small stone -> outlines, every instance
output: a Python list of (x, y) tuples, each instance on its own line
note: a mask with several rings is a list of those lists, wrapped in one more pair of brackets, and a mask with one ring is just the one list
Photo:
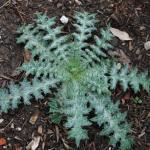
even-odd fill
[(108, 150), (112, 150), (112, 148), (110, 146)]
[(23, 129), (21, 127), (17, 127), (16, 129), (17, 131), (21, 131)]
[(67, 24), (69, 20), (66, 16), (63, 15), (60, 19), (60, 20), (63, 24)]
[(4, 120), (5, 119), (0, 119), (0, 125)]
[(82, 5), (82, 2), (78, 0), (75, 0), (76, 4), (81, 5)]
[(120, 70), (121, 68), (121, 63), (118, 63), (117, 65), (117, 69)]
[(10, 127), (10, 128), (14, 129), (14, 123), (12, 123)]
[(141, 31), (147, 29), (143, 26), (140, 26), (140, 29)]
[(142, 59), (142, 55), (139, 55), (137, 59), (140, 60)]
[(140, 54), (140, 49), (137, 49), (135, 53), (138, 55)]
[(58, 3), (57, 6), (57, 8), (61, 8), (63, 5), (60, 3)]
[(7, 145), (2, 147), (4, 148), (2, 149), (7, 149)]
[(147, 41), (144, 45), (145, 50), (150, 50), (150, 41)]

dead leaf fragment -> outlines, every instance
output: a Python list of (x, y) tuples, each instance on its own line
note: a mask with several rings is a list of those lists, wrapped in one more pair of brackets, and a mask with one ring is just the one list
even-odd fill
[(5, 145), (6, 145), (6, 139), (4, 138), (0, 138), (0, 146)]
[(130, 67), (131, 61), (127, 55), (125, 54), (123, 50), (119, 49), (115, 50), (117, 51), (110, 51), (108, 52), (110, 56), (115, 57), (117, 57), (119, 61), (120, 62), (126, 65), (128, 65), (129, 69)]
[(62, 137), (62, 141), (64, 145), (67, 150), (70, 150), (72, 148), (68, 145), (67, 141), (65, 141)]
[(114, 28), (110, 28), (110, 30), (114, 36), (118, 37), (120, 40), (124, 41), (128, 41), (132, 40), (132, 39), (127, 32), (119, 30), (119, 29)]
[(24, 62), (26, 62), (30, 61), (31, 57), (31, 52), (30, 52), (27, 50), (26, 49), (23, 55), (24, 59)]
[(38, 148), (40, 141), (40, 136), (36, 136), (38, 137), (34, 137), (32, 141), (27, 145), (26, 150), (36, 150)]
[(39, 116), (39, 111), (36, 111), (31, 117), (29, 121), (33, 126), (36, 122)]
[(131, 99), (132, 99), (132, 96), (130, 91), (129, 91), (127, 92), (126, 92), (124, 96), (121, 98), (122, 102), (122, 104), (124, 104)]

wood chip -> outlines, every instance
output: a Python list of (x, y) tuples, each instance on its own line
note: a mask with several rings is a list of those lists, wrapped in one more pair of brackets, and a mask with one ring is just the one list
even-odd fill
[(38, 148), (40, 141), (40, 136), (36, 136), (38, 137), (34, 137), (32, 141), (26, 146), (26, 150), (36, 150)]
[(58, 126), (55, 126), (56, 134), (56, 140), (58, 143), (60, 136), (60, 134)]
[(38, 125), (38, 133), (42, 135), (43, 131), (43, 128), (41, 124), (39, 127)]
[(62, 141), (64, 145), (67, 150), (70, 150), (72, 148), (67, 144), (67, 140), (66, 142), (62, 137)]
[(22, 149), (20, 145), (21, 144), (16, 144), (14, 145), (15, 149), (16, 150), (21, 150)]
[(36, 122), (39, 116), (39, 111), (36, 111), (31, 117), (29, 121), (33, 126)]
[(129, 49), (130, 51), (134, 49), (133, 48), (132, 41), (129, 41)]
[(45, 150), (45, 142), (43, 142), (42, 145), (42, 150)]
[(48, 129), (47, 134), (54, 134), (54, 132), (50, 129)]

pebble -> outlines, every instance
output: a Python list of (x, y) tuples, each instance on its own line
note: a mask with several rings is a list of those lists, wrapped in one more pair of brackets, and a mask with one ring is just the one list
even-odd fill
[(0, 119), (0, 125), (4, 120), (5, 119)]
[(137, 59), (140, 60), (142, 59), (142, 55), (139, 55)]
[(146, 41), (148, 42), (144, 43), (144, 46), (145, 50), (150, 50), (150, 41)]
[(140, 49), (137, 49), (135, 53), (138, 55), (140, 54)]
[(21, 131), (23, 129), (21, 127), (17, 127), (16, 129), (17, 131)]
[(10, 127), (10, 128), (14, 129), (14, 123), (12, 123)]
[(67, 24), (69, 20), (66, 16), (63, 15), (60, 19), (60, 20), (63, 24)]
[(118, 63), (117, 65), (117, 69), (120, 70), (121, 68), (121, 63)]
[(61, 3), (58, 3), (57, 6), (57, 8), (59, 8), (63, 6)]
[(2, 149), (7, 149), (8, 148), (7, 145), (2, 147), (4, 148)]
[(145, 30), (146, 28), (144, 26), (140, 26), (140, 30)]

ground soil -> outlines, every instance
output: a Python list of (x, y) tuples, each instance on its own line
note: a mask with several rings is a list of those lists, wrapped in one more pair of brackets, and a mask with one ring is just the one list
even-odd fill
[[(150, 68), (150, 51), (145, 50), (143, 44), (150, 39), (150, 0), (79, 0), (83, 4), (81, 5), (74, 0), (0, 0), (0, 86), (6, 86), (12, 80), (20, 80), (25, 75), (16, 73), (16, 69), (24, 60), (23, 54), (24, 50), (22, 46), (16, 44), (16, 38), (17, 36), (16, 31), (19, 26), (24, 23), (30, 23), (34, 21), (34, 12), (44, 12), (48, 14), (48, 16), (57, 16), (58, 20), (62, 15), (66, 15), (70, 20), (69, 24), (65, 26), (70, 33), (70, 27), (72, 18), (74, 11), (85, 11), (97, 13), (97, 17), (100, 21), (99, 27), (104, 26), (111, 22), (111, 26), (127, 32), (134, 39), (130, 42), (123, 42), (114, 37), (113, 42), (114, 50), (122, 50), (130, 62), (132, 66), (137, 66), (140, 70), (144, 70)], [(53, 150), (76, 149), (74, 142), (67, 139), (67, 131), (61, 125), (57, 126), (51, 123), (47, 114), (47, 100), (42, 101), (44, 102), (34, 103), (30, 106), (25, 106), (21, 105), (19, 109), (11, 111), (7, 114), (1, 114), (0, 119), (4, 119), (0, 124), (0, 138), (4, 138), (8, 141), (4, 146), (0, 146), (0, 149), (15, 150), (23, 150), (30, 143), (35, 136), (41, 136), (41, 141), (38, 148), (40, 150)], [(135, 104), (129, 97), (136, 97), (129, 91), (119, 97), (122, 99), (121, 111), (128, 111), (128, 121), (132, 123), (132, 128), (131, 135), (134, 139), (135, 143), (133, 149), (136, 150), (146, 150), (150, 149), (150, 96), (143, 91), (137, 94), (142, 100), (142, 104)], [(97, 133), (99, 130), (95, 125), (90, 128), (90, 139), (81, 143), (80, 150), (109, 150), (108, 140), (104, 137), (99, 137)], [(38, 112), (38, 118), (35, 124), (28, 123), (32, 115)], [(38, 133), (38, 129), (42, 127), (42, 133)], [(124, 99), (128, 99), (125, 102)]]

